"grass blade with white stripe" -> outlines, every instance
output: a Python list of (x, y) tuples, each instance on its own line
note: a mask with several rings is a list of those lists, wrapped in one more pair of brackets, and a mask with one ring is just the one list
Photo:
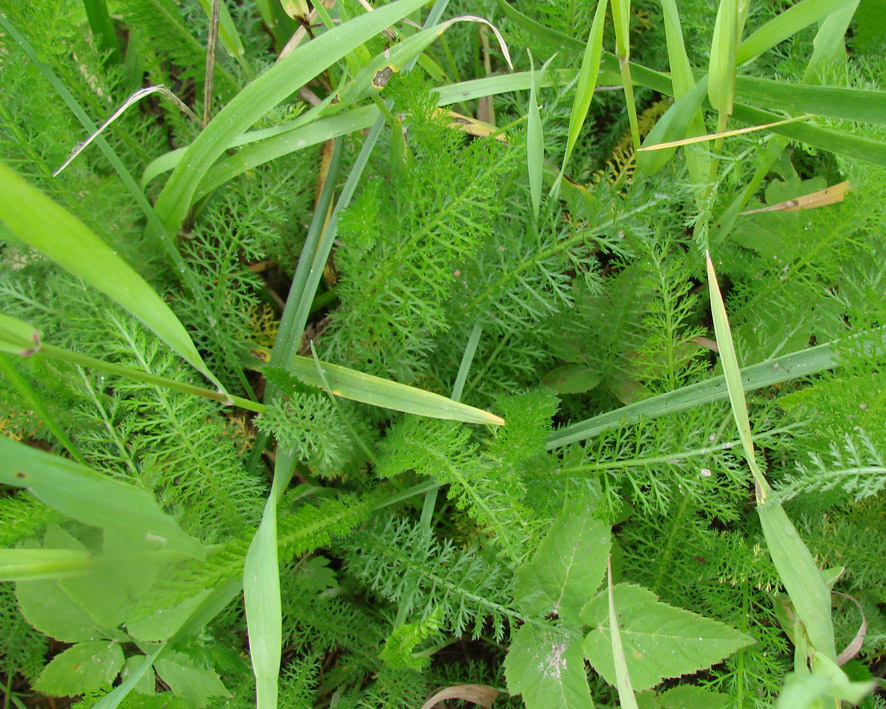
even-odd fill
[(0, 181), (3, 185), (0, 195), (0, 217), (23, 241), (113, 300), (139, 320), (175, 351), (222, 390), (221, 384), (208, 369), (184, 327), (166, 303), (143, 278), (82, 222), (0, 162)]

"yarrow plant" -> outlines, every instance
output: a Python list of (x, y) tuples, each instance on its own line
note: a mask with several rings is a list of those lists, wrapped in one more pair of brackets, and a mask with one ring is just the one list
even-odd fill
[(432, 707), (459, 700), (487, 707), (880, 707), (886, 638), (884, 328), (885, 19), (875, 3), (855, 0), (526, 2), (215, 0), (69, 0), (40, 4), (0, 0), (0, 542), (0, 648), (5, 708), (62, 697), (75, 707)]

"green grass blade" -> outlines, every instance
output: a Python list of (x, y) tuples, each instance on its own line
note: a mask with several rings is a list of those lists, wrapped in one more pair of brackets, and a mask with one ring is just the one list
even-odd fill
[(36, 414), (49, 431), (75, 460), (82, 464), (86, 462), (77, 446), (70, 440), (48, 407), (44, 406), (41, 396), (17, 370), (6, 354), (0, 353), (0, 372), (6, 380), (10, 387), (15, 390), (32, 411)]
[(565, 172), (568, 162), (586, 118), (596, 85), (601, 61), (604, 22), (608, 0), (599, 0), (587, 41), (578, 78), (575, 100), (572, 107), (567, 137), (567, 144), (562, 167), (561, 174)]
[[(832, 153), (839, 154), (869, 163), (886, 166), (886, 143), (881, 142), (853, 135), (847, 132), (827, 129), (801, 122), (770, 127), (768, 131)], [(783, 116), (741, 104), (735, 104), (733, 115), (736, 119), (751, 125), (760, 125), (783, 120)]]
[[(321, 362), (326, 379), (332, 388), (331, 393), (344, 398), (398, 411), (435, 418), (490, 425), (503, 425), (504, 421), (496, 415), (452, 400), (444, 396), (366, 374), (341, 366)], [(290, 371), (309, 386), (324, 388), (316, 369), (316, 364), (312, 358), (296, 356), (290, 360)]]
[(802, 81), (807, 84), (820, 84), (822, 68), (830, 63), (839, 63), (845, 71), (846, 65), (846, 48), (844, 38), (858, 6), (860, 0), (851, 0), (846, 6), (828, 15), (820, 24), (819, 29), (813, 41), (813, 53), (807, 65)]
[[(540, 211), (543, 177), (544, 155), (544, 137), (537, 99), (537, 81), (534, 77), (530, 89), (527, 123), (527, 164), (530, 193), (535, 219), (537, 220)], [(535, 70), (531, 52), (527, 50), (529, 55), (531, 72), (535, 78)]]
[(835, 118), (881, 125), (886, 125), (886, 91), (882, 91), (790, 84), (778, 81), (753, 77), (738, 77), (736, 84), (737, 95), (743, 102), (763, 106), (776, 106), (780, 109), (791, 113), (820, 115)]
[(615, 671), (616, 683), (620, 704), (623, 709), (639, 709), (632, 686), (622, 643), (619, 623), (615, 606), (612, 579), (611, 558), (607, 562), (608, 611), (611, 646)]
[(200, 183), (213, 164), (224, 152), (230, 141), (247, 130), (257, 120), (332, 64), (388, 26), (424, 5), (424, 0), (398, 0), (348, 22), (300, 47), (249, 84), (219, 112), (188, 149), (184, 158), (178, 165), (158, 198), (155, 209), (168, 233), (174, 236), (185, 217)]
[(744, 391), (725, 306), (717, 282), (712, 261), (708, 253), (706, 260), (712, 313), (719, 351), (728, 387), (732, 411), (746, 457), (755, 479), (758, 512), (767, 546), (780, 578), (815, 650), (835, 661), (836, 654), (831, 613), (830, 592), (811, 554), (772, 492), (756, 463)]
[(771, 491), (767, 482), (760, 472), (756, 462), (742, 378), (735, 351), (724, 303), (717, 281), (712, 260), (707, 253), (706, 261), (712, 316), (721, 361), (723, 366), (731, 407), (744, 452), (755, 478), (758, 502), (764, 501)]
[(571, 54), (582, 52), (586, 45), (579, 40), (550, 28), (543, 24), (529, 17), (509, 4), (506, 0), (497, 0), (498, 5), (502, 10), (504, 15), (529, 32), (533, 38), (545, 42), (558, 51), (565, 51)]
[(87, 574), (94, 566), (95, 560), (91, 552), (69, 549), (0, 549), (0, 581), (21, 581), (65, 578)]
[(185, 328), (165, 302), (145, 280), (82, 222), (17, 175), (4, 164), (0, 162), (0, 181), (3, 185), (0, 195), (0, 218), (28, 244), (117, 303), (138, 319), (176, 352), (221, 389), (221, 384), (207, 368)]
[(257, 709), (275, 709), (277, 705), (278, 685), (282, 646), (281, 604), (277, 549), (277, 505), (291, 478), (293, 466), (288, 465), (291, 456), (278, 453), (278, 460), (285, 459), (275, 466), (275, 477), (260, 525), (251, 543), (245, 559), (243, 575), (243, 587), (249, 638), (250, 654), (256, 679)]
[[(738, 38), (738, 0), (720, 0), (718, 12), (715, 23), (711, 47), (708, 77), (708, 94), (710, 103), (719, 114), (721, 124), (725, 124), (725, 118), (732, 113), (735, 88), (735, 75)], [(723, 131), (722, 127), (717, 131)]]
[(281, 157), (340, 136), (371, 127), (379, 115), (379, 110), (375, 105), (361, 107), (333, 117), (322, 119), (307, 125), (249, 146), (239, 151), (234, 155), (221, 161), (210, 170), (200, 184), (195, 194), (195, 199), (201, 198), (240, 174)]
[(616, 41), (616, 54), (619, 60), (620, 70), (627, 108), (633, 146), (635, 150), (640, 147), (639, 129), (633, 90), (633, 83), (630, 70), (630, 19), (631, 13), (630, 0), (610, 0)]
[[(605, 431), (638, 421), (642, 418), (654, 418), (729, 398), (725, 378), (720, 376), (635, 403), (558, 429), (548, 438), (547, 449), (553, 449), (592, 438)], [(847, 340), (836, 340), (831, 342), (762, 362), (741, 370), (741, 381), (746, 392), (821, 372), (839, 366), (838, 349), (844, 346)], [(873, 332), (881, 340), (876, 352), (886, 351), (886, 327)], [(875, 348), (869, 347), (869, 351), (872, 355)]]
[(205, 554), (202, 544), (182, 530), (174, 520), (163, 512), (151, 494), (132, 485), (108, 478), (82, 465), (0, 436), (0, 483), (27, 490), (46, 505), (70, 518), (90, 526), (124, 531), (128, 534), (199, 559)]
[[(644, 147), (675, 141), (696, 134), (695, 130), (689, 131), (700, 123), (700, 109), (707, 92), (707, 81), (704, 77), (699, 83), (679, 98), (656, 123), (643, 142)], [(637, 168), (646, 175), (652, 175), (663, 167), (674, 155), (676, 147), (654, 151), (637, 153)]]
[(111, 62), (119, 63), (121, 56), (119, 43), (117, 39), (116, 34), (105, 0), (82, 0), (86, 12), (87, 18), (94, 40), (99, 51), (106, 51), (110, 52), (109, 58)]
[(837, 11), (846, 6), (847, 0), (802, 0), (791, 7), (755, 31), (740, 44), (736, 57), (736, 63), (743, 64), (751, 60), (810, 25), (820, 21), (833, 12)]
[[(243, 58), (245, 54), (244, 46), (225, 2), (222, 0), (219, 7), (219, 37), (225, 49), (229, 55), (239, 60)], [(199, 0), (201, 6), (208, 17), (211, 17), (211, 8), (212, 4), (211, 0)]]

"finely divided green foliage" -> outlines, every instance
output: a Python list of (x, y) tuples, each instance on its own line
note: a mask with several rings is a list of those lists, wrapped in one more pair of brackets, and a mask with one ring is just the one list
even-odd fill
[[(4, 6), (0, 150), (5, 161), (131, 265), (191, 340), (193, 351), (232, 393), (233, 408), (207, 399), (193, 367), (132, 315), (28, 247), (22, 228), (0, 223), (0, 445), (34, 484), (0, 496), (0, 571), (19, 583), (0, 587), (0, 677), (13, 691), (78, 692), (81, 707), (154, 706), (421, 706), (437, 687), (474, 683), (508, 689), (512, 706), (789, 706), (805, 695), (858, 701), (871, 684), (848, 679), (886, 651), (882, 612), (884, 483), (884, 207), (883, 58), (869, 29), (878, 25), (869, 4), (828, 0), (750, 4), (701, 0), (655, 3), (496, 2), (487, 9), (514, 51), (514, 73), (502, 49), (466, 22), (440, 29), (455, 13), (409, 0), (364, 9), (353, 0), (329, 8), (288, 58), (271, 66), (296, 26), (273, 1), (228, 3), (208, 128), (148, 101), (132, 108), (57, 178), (49, 178), (82, 134), (145, 83), (163, 83), (200, 113), (209, 0), (132, 0), (87, 2)], [(733, 128), (812, 113), (811, 119), (721, 141), (715, 175), (707, 143), (676, 151), (632, 152), (638, 135), (648, 145), (717, 130), (716, 111)], [(833, 661), (858, 631), (858, 607), (828, 590), (818, 571), (862, 606), (869, 625), (857, 661), (844, 672)], [(776, 206), (848, 179), (852, 187), (840, 203), (788, 213)], [(706, 246), (714, 255), (722, 293), (712, 308), (704, 296)], [(764, 503), (758, 508), (743, 452), (754, 465)], [(495, 124), (496, 137), (475, 136), (476, 118)], [(724, 338), (723, 310), (730, 312), (734, 354)], [(192, 551), (155, 548), (161, 535)], [(739, 435), (727, 399), (741, 411)]]

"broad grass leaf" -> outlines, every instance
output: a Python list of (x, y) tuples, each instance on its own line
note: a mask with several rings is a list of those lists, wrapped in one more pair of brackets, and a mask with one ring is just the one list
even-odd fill
[[(724, 624), (663, 603), (650, 591), (639, 586), (622, 583), (613, 587), (614, 604), (620, 623), (620, 632), (628, 669), (635, 692), (652, 688), (664, 679), (696, 672), (709, 667), (741, 648), (753, 644), (753, 639)], [(581, 615), (584, 623), (595, 628), (586, 637), (583, 645), (585, 656), (609, 684), (616, 685), (616, 677), (611, 648), (608, 593), (602, 592), (585, 606)]]
[(582, 651), (580, 635), (553, 628), (546, 628), (527, 623), (514, 635), (504, 664), (508, 690), (512, 694), (521, 694), (527, 709), (593, 709), (594, 705), (590, 694)]
[(530, 192), (534, 215), (538, 219), (541, 201), (544, 155), (544, 137), (537, 99), (538, 85), (531, 52), (529, 52), (530, 65), (533, 79), (530, 89), (529, 103), (527, 119), (527, 163)]
[(732, 113), (735, 90), (735, 78), (738, 24), (738, 0), (720, 0), (711, 45), (708, 78), (708, 94), (711, 105), (724, 117)]
[(80, 220), (17, 175), (4, 164), (0, 163), (0, 218), (30, 246), (36, 249), (63, 268), (106, 295), (133, 315), (194, 367), (221, 388), (220, 383), (207, 368), (185, 328), (167, 304), (143, 278)]
[(610, 526), (595, 518), (588, 506), (570, 503), (556, 519), (532, 559), (517, 570), (514, 593), (515, 605), (528, 615), (542, 617), (554, 613), (568, 623), (579, 624), (579, 612), (602, 580), (611, 546)]
[(152, 495), (143, 489), (106, 477), (83, 465), (30, 447), (5, 437), (0, 437), (0, 483), (29, 490), (35, 497), (57, 511), (86, 525), (108, 529), (116, 529), (164, 549), (178, 551), (192, 557), (202, 557), (205, 552), (201, 543), (183, 531), (173, 519), (163, 512)]
[[(682, 139), (688, 136), (690, 128), (695, 122), (707, 91), (707, 80), (704, 78), (677, 100), (656, 123), (643, 142), (643, 148)], [(666, 165), (675, 152), (676, 147), (653, 151), (637, 151), (637, 168), (647, 175), (652, 175)]]
[(611, 563), (607, 560), (607, 586), (608, 614), (610, 633), (611, 649), (616, 680), (616, 685), (622, 709), (638, 709), (637, 702), (629, 672), (620, 633), (618, 617), (615, 605), (612, 578)]
[(45, 668), (33, 686), (35, 691), (54, 696), (73, 696), (108, 685), (118, 674), (124, 663), (124, 655), (119, 643), (112, 641), (88, 641), (76, 644), (55, 657)]

